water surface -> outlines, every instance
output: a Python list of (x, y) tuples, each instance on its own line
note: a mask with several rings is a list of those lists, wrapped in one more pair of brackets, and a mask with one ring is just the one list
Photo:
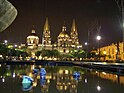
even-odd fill
[[(2, 65), (4, 64), (0, 65), (0, 93), (124, 93), (124, 76), (121, 76), (114, 74), (103, 72), (101, 72), (90, 70), (85, 69), (80, 67), (64, 66), (50, 66), (32, 65)], [(37, 75), (33, 73), (33, 69), (39, 69), (44, 68), (45, 68), (47, 73), (46, 74), (46, 79), (41, 79), (40, 76), (40, 71), (39, 71)], [(29, 84), (22, 84), (22, 77), (25, 75), (32, 77), (34, 80), (31, 85)], [(78, 78), (76, 78), (72, 75), (77, 72), (80, 73), (80, 77)]]

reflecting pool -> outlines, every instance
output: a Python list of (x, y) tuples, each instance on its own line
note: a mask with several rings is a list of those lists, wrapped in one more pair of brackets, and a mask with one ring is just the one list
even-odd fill
[[(64, 66), (51, 66), (33, 65), (8, 65), (0, 64), (0, 93), (124, 93), (124, 76), (121, 76), (114, 74), (103, 72), (96, 71), (89, 69), (85, 69), (80, 67)], [(32, 81), (28, 83), (23, 83), (28, 81), (25, 81), (30, 79), (25, 78), (27, 79), (23, 81), (23, 76), (27, 76), (31, 78)], [(42, 68), (45, 69), (46, 73), (44, 79), (43, 77), (40, 71), (41, 71)]]

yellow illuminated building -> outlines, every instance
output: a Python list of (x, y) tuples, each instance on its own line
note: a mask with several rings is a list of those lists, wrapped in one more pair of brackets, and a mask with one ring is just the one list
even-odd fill
[(51, 38), (50, 28), (48, 20), (48, 18), (46, 18), (45, 24), (44, 26), (42, 39), (41, 41), (43, 42), (39, 43), (39, 37), (36, 35), (35, 30), (34, 28), (31, 33), (27, 38), (26, 45), (27, 45), (27, 49), (28, 53), (29, 53), (34, 56), (35, 56), (35, 52), (38, 51), (45, 49), (46, 50), (50, 50), (55, 49), (59, 51), (60, 53), (64, 53), (65, 54), (70, 53), (72, 49), (82, 49), (82, 45), (79, 44), (78, 35), (77, 29), (76, 25), (75, 20), (73, 20), (71, 29), (70, 36), (66, 31), (66, 26), (64, 25), (62, 26), (62, 30), (58, 36), (57, 39), (58, 40), (54, 43), (50, 42), (52, 41)]
[(124, 84), (124, 76), (122, 76), (114, 74), (104, 72), (100, 72), (96, 71), (97, 72), (92, 72), (92, 74), (104, 79), (111, 80), (112, 82), (121, 83), (119, 84)]
[(36, 35), (35, 30), (36, 29), (32, 29), (32, 30), (31, 34), (27, 37), (27, 43), (26, 41), (28, 48), (31, 48), (32, 49), (37, 47), (39, 43), (39, 37)]
[[(114, 44), (113, 42), (113, 44), (100, 48), (100, 55), (103, 55), (104, 56), (104, 60), (113, 60), (114, 61), (118, 59), (119, 60), (124, 60), (124, 54), (123, 47), (123, 43), (116, 44), (118, 43)], [(99, 50), (98, 48), (97, 51)], [(98, 53), (97, 52), (97, 54), (98, 54)]]
[(50, 31), (50, 27), (48, 22), (48, 18), (46, 18), (46, 22), (45, 22), (43, 34), (42, 39), (42, 44), (44, 49), (52, 50), (50, 49), (52, 49), (51, 38), (50, 34), (51, 36)]

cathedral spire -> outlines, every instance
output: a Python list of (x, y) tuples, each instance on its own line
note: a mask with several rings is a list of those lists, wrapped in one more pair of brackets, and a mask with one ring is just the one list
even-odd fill
[(71, 34), (70, 34), (72, 41), (72, 45), (76, 45), (77, 46), (79, 44), (78, 39), (78, 34), (76, 25), (75, 20), (74, 18), (73, 20), (71, 30)]
[(62, 31), (66, 31), (65, 20), (64, 23), (62, 27)]
[(49, 31), (50, 29), (48, 21), (48, 17), (47, 16), (44, 27), (44, 31)]
[(48, 18), (46, 18), (45, 25), (44, 24), (44, 29), (43, 33), (42, 42), (44, 49), (52, 49), (51, 41), (50, 30), (49, 23), (48, 22)]
[(33, 24), (32, 31), (31, 33), (35, 33), (35, 28)]
[(74, 18), (73, 21), (71, 30), (73, 31), (77, 31), (75, 20)]

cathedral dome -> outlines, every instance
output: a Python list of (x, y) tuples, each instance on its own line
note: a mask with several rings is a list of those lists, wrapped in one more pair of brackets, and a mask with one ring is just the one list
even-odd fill
[(64, 31), (65, 32), (62, 31), (59, 35), (58, 37), (69, 37), (69, 35)]
[(59, 38), (63, 37), (61, 38), (65, 37), (68, 38), (69, 36), (66, 31), (66, 27), (64, 26), (62, 27), (62, 31), (59, 35), (58, 38)]
[(27, 38), (37, 38), (38, 36), (36, 34), (34, 28), (31, 33)]
[(39, 42), (39, 38), (36, 34), (34, 28), (31, 33), (27, 38), (27, 45), (37, 45)]

